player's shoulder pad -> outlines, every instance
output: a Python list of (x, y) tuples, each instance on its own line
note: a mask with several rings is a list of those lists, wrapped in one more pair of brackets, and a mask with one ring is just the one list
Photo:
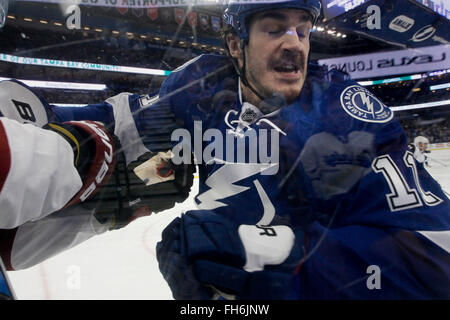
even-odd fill
[(0, 115), (13, 119), (22, 123), (30, 123), (42, 128), (49, 122), (58, 122), (49, 105), (49, 104), (32, 89), (24, 83), (14, 79), (0, 81)]
[(354, 80), (350, 78), (349, 74), (339, 70), (334, 69), (328, 70), (328, 66), (323, 66), (316, 64), (309, 64), (309, 75), (314, 83), (315, 81), (317, 86), (321, 88), (321, 98), (324, 103), (334, 105), (338, 108), (342, 108), (349, 116), (363, 122), (374, 123), (386, 123), (390, 121), (394, 118), (394, 114), (392, 110), (385, 105), (377, 96)]

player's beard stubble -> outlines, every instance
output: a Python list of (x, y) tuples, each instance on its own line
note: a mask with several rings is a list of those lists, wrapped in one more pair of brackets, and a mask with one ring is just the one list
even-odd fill
[[(278, 56), (271, 57), (267, 62), (263, 62), (259, 59), (247, 54), (246, 69), (247, 80), (253, 88), (263, 98), (266, 103), (259, 103), (260, 107), (269, 108), (266, 110), (260, 110), (264, 113), (270, 112), (280, 108), (287, 104), (291, 104), (300, 94), (305, 82), (307, 67), (307, 58), (303, 52), (293, 53), (286, 50), (281, 52)], [(274, 102), (283, 104), (278, 106), (268, 106)]]

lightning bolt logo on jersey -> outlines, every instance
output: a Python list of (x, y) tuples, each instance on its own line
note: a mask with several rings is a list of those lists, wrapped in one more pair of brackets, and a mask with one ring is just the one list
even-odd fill
[(390, 121), (393, 117), (393, 112), (388, 108), (376, 97), (364, 88), (358, 85), (354, 85), (346, 88), (342, 93), (340, 98), (341, 100), (342, 106), (347, 113), (351, 116), (363, 121), (383, 123)]
[[(287, 134), (277, 125), (283, 123), (276, 119), (267, 120), (261, 117), (261, 113), (253, 110), (254, 106), (245, 103), (240, 112), (233, 109), (227, 111), (223, 119), (214, 130), (216, 139), (225, 142), (215, 147), (214, 157), (208, 160), (204, 152), (203, 157), (204, 162), (200, 170), (205, 170), (205, 175), (200, 177), (201, 181), (199, 189), (199, 194), (196, 198), (198, 208), (204, 210), (214, 210), (238, 221), (261, 225), (269, 225), (279, 209), (281, 214), (279, 203), (275, 204), (271, 201), (276, 198), (279, 191), (277, 187), (277, 179), (273, 179), (278, 173), (280, 159), (279, 154), (279, 138)], [(211, 146), (208, 141), (203, 141), (201, 150), (208, 150)], [(203, 134), (209, 136), (210, 128)], [(197, 159), (203, 158), (198, 154)], [(251, 119), (247, 116), (252, 113)], [(240, 210), (236, 210), (238, 205)]]

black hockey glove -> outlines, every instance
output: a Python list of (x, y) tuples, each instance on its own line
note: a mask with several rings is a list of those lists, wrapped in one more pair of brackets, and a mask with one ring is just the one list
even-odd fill
[(75, 165), (83, 182), (82, 188), (65, 207), (80, 205), (93, 211), (96, 218), (100, 223), (107, 225), (109, 230), (122, 228), (138, 217), (145, 216), (171, 208), (178, 202), (183, 202), (188, 196), (193, 180), (194, 166), (189, 165), (177, 166), (173, 165), (170, 159), (170, 152), (148, 153), (126, 166), (125, 158), (117, 139), (107, 131), (101, 123), (90, 121), (72, 121), (61, 124), (50, 123), (43, 128), (52, 130), (60, 134), (71, 144), (74, 151), (74, 157)]
[(192, 165), (181, 165), (177, 166), (172, 163), (169, 157), (170, 152), (160, 152), (156, 154), (148, 152), (126, 166), (124, 154), (119, 152), (116, 156), (117, 161), (114, 174), (110, 178), (108, 182), (97, 195), (83, 205), (90, 208), (95, 208), (95, 216), (99, 222), (110, 224), (109, 229), (120, 229), (138, 217), (144, 216), (170, 209), (177, 203), (181, 203), (188, 197), (193, 181), (193, 175), (196, 168)]

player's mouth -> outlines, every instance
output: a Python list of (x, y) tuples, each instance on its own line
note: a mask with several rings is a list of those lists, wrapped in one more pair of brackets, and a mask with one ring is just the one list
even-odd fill
[(297, 65), (291, 64), (283, 64), (274, 67), (274, 70), (281, 73), (297, 73), (299, 72), (299, 68)]
[(301, 61), (280, 61), (278, 62), (273, 64), (272, 69), (279, 75), (284, 79), (291, 80), (295, 80), (299, 79), (303, 71), (303, 62)]

